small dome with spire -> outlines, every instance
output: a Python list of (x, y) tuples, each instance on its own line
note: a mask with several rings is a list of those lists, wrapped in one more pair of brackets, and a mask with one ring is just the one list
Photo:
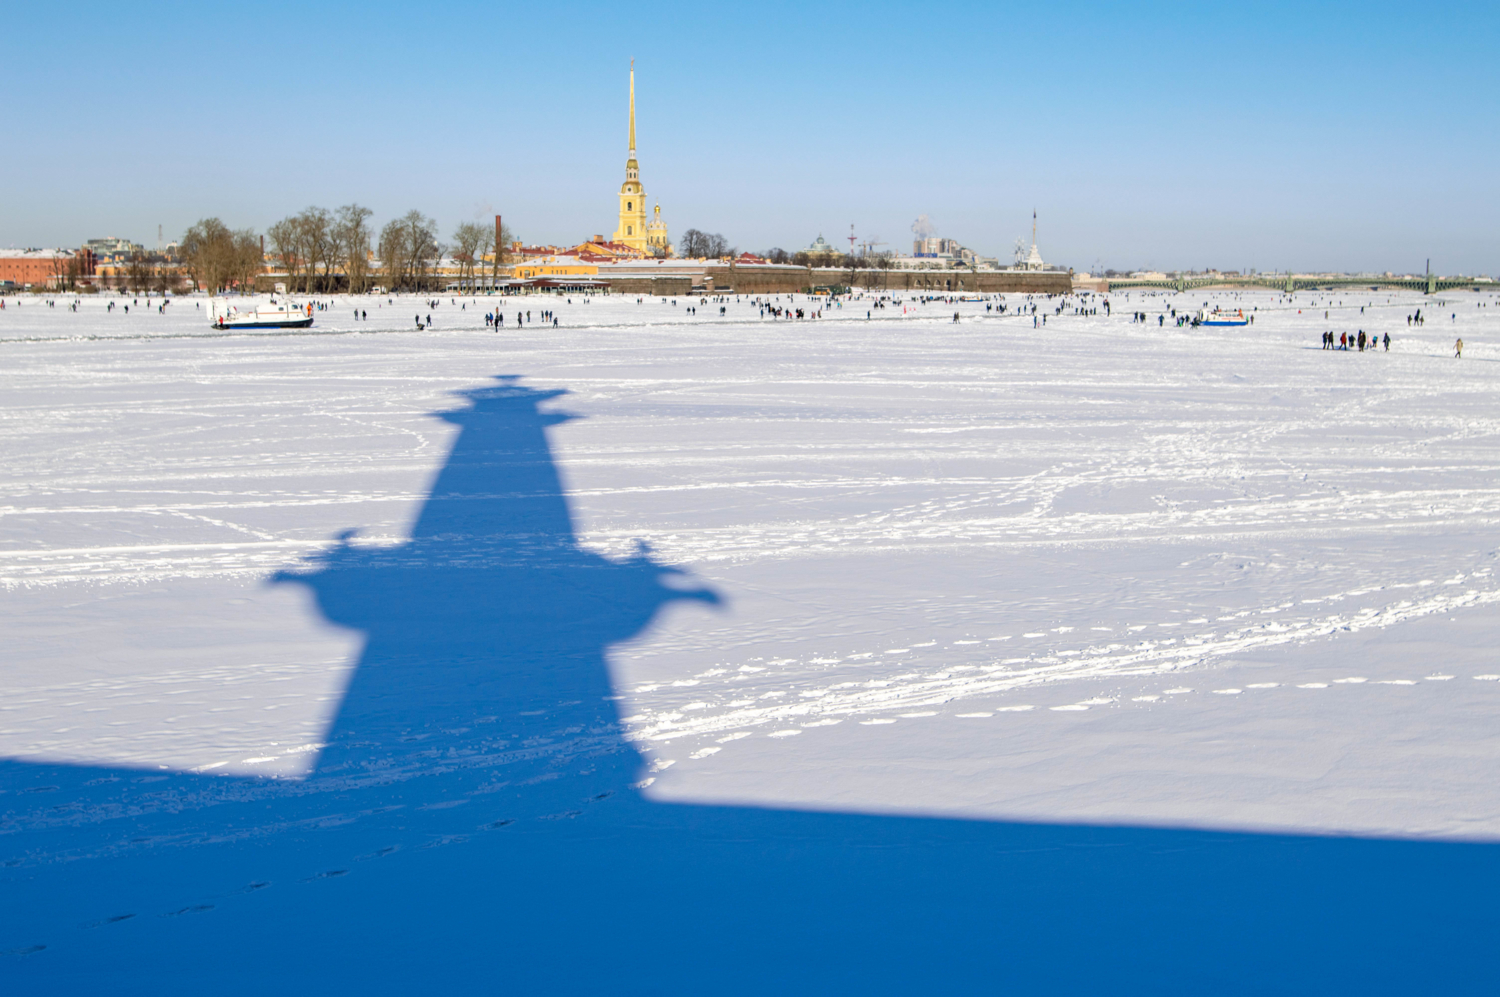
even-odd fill
[(826, 255), (838, 255), (838, 250), (833, 246), (827, 243), (821, 233), (820, 233), (814, 243), (807, 247), (804, 252), (811, 256)]

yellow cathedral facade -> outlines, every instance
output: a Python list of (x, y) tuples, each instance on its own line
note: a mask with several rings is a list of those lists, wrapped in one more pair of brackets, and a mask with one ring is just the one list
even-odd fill
[(649, 221), (645, 193), (639, 179), (639, 170), (636, 153), (634, 69), (632, 60), (630, 75), (629, 106), (629, 147), (625, 180), (620, 189), (619, 198), (619, 222), (612, 241), (652, 255), (671, 255), (666, 224), (662, 221), (660, 204), (656, 204)]

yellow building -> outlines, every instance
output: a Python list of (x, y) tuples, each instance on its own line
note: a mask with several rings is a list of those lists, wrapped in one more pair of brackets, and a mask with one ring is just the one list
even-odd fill
[(598, 265), (583, 262), (573, 256), (552, 256), (533, 259), (516, 264), (513, 269), (513, 277), (518, 280), (584, 276), (598, 276)]
[(653, 220), (648, 224), (647, 217), (646, 196), (639, 179), (639, 170), (636, 155), (634, 75), (633, 59), (630, 74), (629, 119), (629, 149), (626, 167), (626, 178), (619, 192), (619, 224), (612, 241), (649, 253), (654, 250), (670, 253), (666, 224), (660, 218), (660, 205), (656, 206)]

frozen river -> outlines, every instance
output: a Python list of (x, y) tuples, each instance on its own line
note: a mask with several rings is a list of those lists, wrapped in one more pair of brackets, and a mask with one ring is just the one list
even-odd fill
[[(50, 869), (127, 868), (256, 840), (272, 866), (370, 829), (370, 847), (481, 846), (476, 829), (593, 812), (569, 799), (796, 812), (960, 818), (968, 821), (1491, 842), (1500, 837), (1500, 578), (1500, 304), (1492, 294), (1195, 292), (1072, 299), (846, 302), (809, 321), (773, 320), (749, 299), (507, 298), (503, 330), (484, 327), (493, 299), (330, 298), (307, 332), (214, 332), (203, 299), (138, 302), (8, 299), (0, 318), (0, 614), (1, 858), (52, 900), (46, 916), (5, 925), (0, 950), (96, 945), (77, 925), (118, 913), (46, 878)], [(1249, 328), (1179, 328), (1170, 316), (1210, 304), (1251, 310)], [(1389, 351), (1320, 350), (1326, 331), (1391, 334)], [(18, 964), (45, 980), (41, 948)], [(555, 818), (540, 835), (586, 823)]]

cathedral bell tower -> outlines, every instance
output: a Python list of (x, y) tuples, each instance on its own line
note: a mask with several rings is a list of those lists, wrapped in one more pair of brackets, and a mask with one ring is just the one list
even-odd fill
[(643, 251), (648, 249), (647, 212), (644, 192), (640, 182), (636, 153), (634, 72), (632, 59), (630, 75), (629, 122), (629, 149), (626, 167), (626, 178), (620, 189), (619, 224), (612, 240)]

